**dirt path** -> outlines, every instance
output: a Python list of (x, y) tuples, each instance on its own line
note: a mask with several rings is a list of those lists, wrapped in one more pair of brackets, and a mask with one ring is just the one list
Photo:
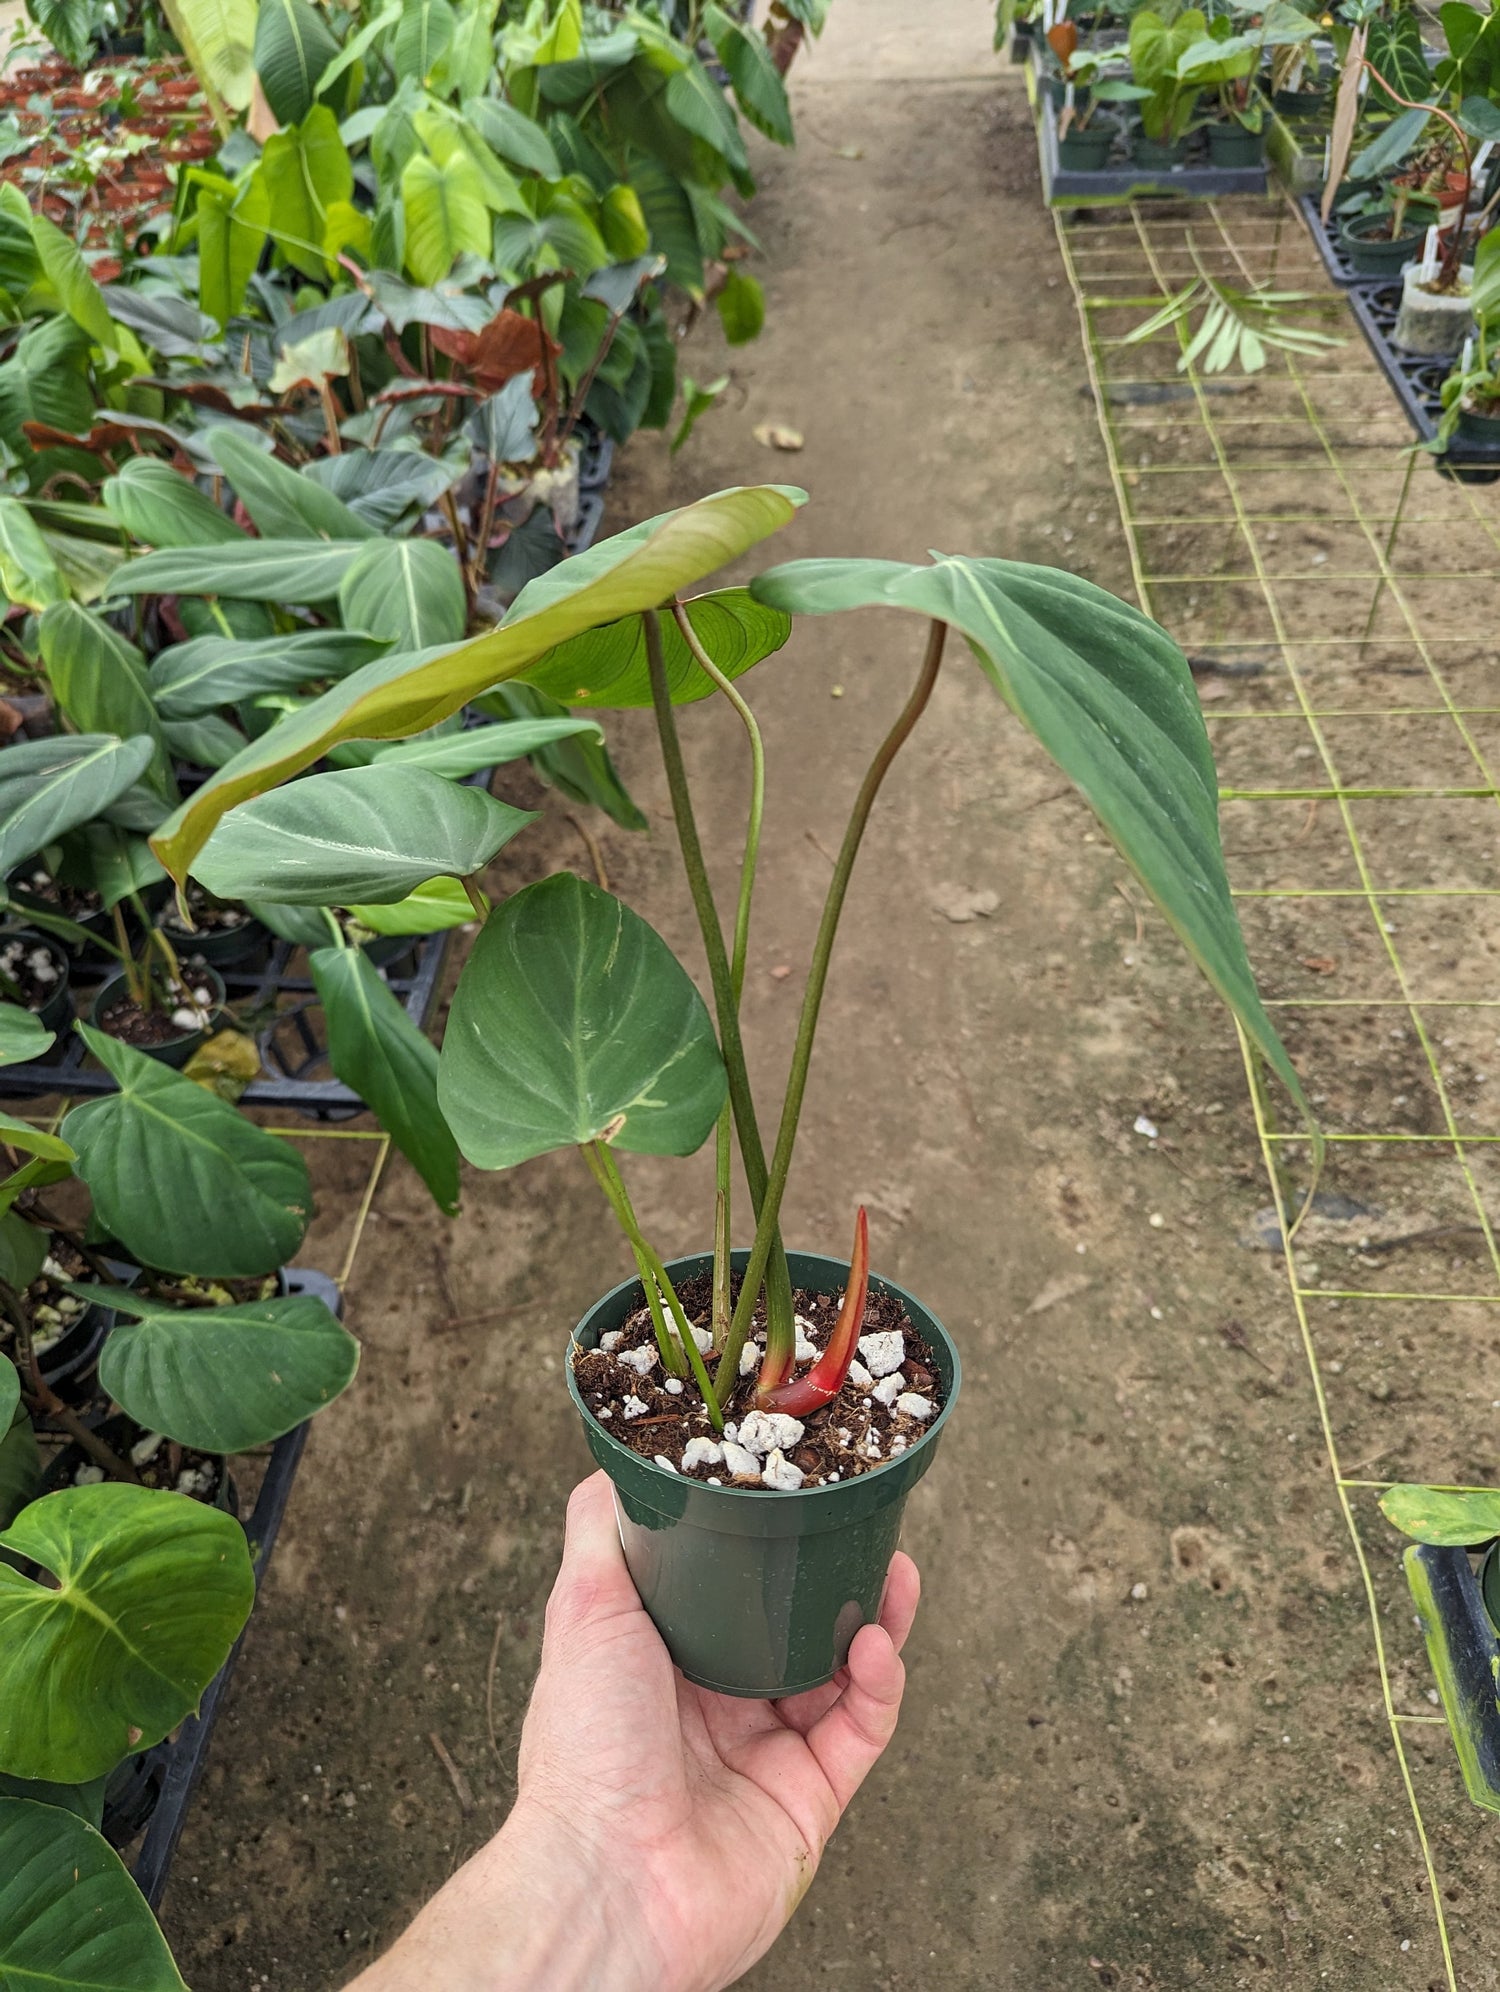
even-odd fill
[[(1232, 1031), (1053, 772), (957, 653), (872, 825), (838, 955), (788, 1218), (790, 1240), (841, 1249), (857, 1197), (871, 1205), (875, 1264), (925, 1295), (965, 1348), (967, 1401), (908, 1519), (928, 1598), (909, 1652), (911, 1699), (898, 1741), (852, 1811), (791, 1930), (746, 1984), (1007, 1992), (1242, 1986), (1424, 1992), (1440, 1980), (1410, 1820), (1386, 1750), (1363, 1601), (1326, 1479), (1278, 1260), (1241, 1243), (1266, 1195)], [(581, 1169), (561, 1160), (470, 1185), (462, 1218), (443, 1226), (399, 1167), (383, 1184), (350, 1294), (366, 1353), (359, 1386), (320, 1423), (166, 1906), (167, 1929), (198, 1992), (313, 1992), (350, 1974), (502, 1817), (566, 1492), (587, 1464), (558, 1373), (566, 1328), (625, 1264)], [(1023, 92), (989, 55), (985, 0), (924, 0), (920, 46), (901, 0), (838, 0), (828, 38), (794, 75), (802, 149), (763, 157), (754, 224), (769, 249), (767, 334), (732, 356), (700, 329), (686, 363), (701, 380), (729, 367), (735, 384), (675, 462), (654, 438), (631, 445), (611, 499), (615, 525), (730, 482), (791, 476), (813, 499), (776, 551), (918, 557), (928, 546), (1061, 562), (1123, 591), (1129, 582), (1070, 302), (1038, 191)], [(752, 681), (772, 757), (770, 828), (746, 1004), (750, 1052), (764, 1090), (782, 1068), (803, 963), (848, 796), (915, 670), (921, 631), (902, 618), (811, 625)], [(652, 835), (602, 837), (613, 884), (695, 958), (649, 727), (611, 729)], [(702, 813), (734, 861), (745, 778), (733, 722), (700, 706), (683, 723)], [(707, 1240), (704, 1167), (633, 1169), (646, 1227), (669, 1254)], [(1416, 1749), (1440, 1834), (1466, 1834), (1444, 1735)], [(520, 847), (528, 874), (587, 862), (577, 832), (552, 804), (547, 827)], [(771, 458), (751, 436), (768, 419), (805, 432), (801, 455)], [(550, 1382), (540, 1403), (519, 1394), (524, 1361), (540, 1337)], [(429, 1737), (459, 1764), (476, 1801), (465, 1813)], [(1400, 1685), (1424, 1709), (1425, 1677)]]

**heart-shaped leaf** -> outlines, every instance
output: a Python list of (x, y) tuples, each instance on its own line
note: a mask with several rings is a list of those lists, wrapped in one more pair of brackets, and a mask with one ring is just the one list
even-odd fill
[[(806, 494), (783, 486), (757, 486), (724, 491), (644, 523), (565, 561), (526, 585), (499, 626), (443, 653), (379, 659), (295, 715), (290, 715), (205, 783), (157, 834), (153, 845), (168, 870), (181, 881), (223, 812), (307, 767), (341, 739), (397, 737), (424, 731), (580, 631), (654, 607), (741, 554), (790, 520)], [(188, 557), (156, 555), (120, 570), (124, 574), (163, 559)], [(292, 591), (271, 589), (269, 596), (297, 600)]]
[(145, 774), (155, 754), (155, 742), (147, 735), (126, 739), (96, 734), (63, 735), (8, 745), (0, 759), (0, 875), (8, 874), (15, 866), (64, 834), (113, 804)]
[(209, 445), (259, 532), (265, 537), (347, 542), (373, 537), (373, 529), (317, 481), (284, 464), (228, 425), (219, 425), (207, 432)]
[(464, 636), (467, 614), (463, 583), (455, 556), (436, 542), (422, 538), (394, 541), (376, 540), (349, 566), (339, 589), (340, 616), (347, 627), (363, 630), (405, 652), (456, 642)]
[(419, 285), (435, 285), (447, 277), (460, 253), (487, 258), (491, 249), (491, 224), (480, 170), (466, 152), (454, 151), (443, 166), (419, 151), (408, 161), (401, 174), (401, 194), (406, 216), (406, 266)]
[(148, 1906), (119, 1857), (94, 1827), (61, 1806), (0, 1796), (0, 1982), (21, 1992), (44, 1987), (50, 1992), (187, 1992)]
[(158, 710), (169, 719), (185, 719), (271, 691), (293, 690), (320, 678), (341, 678), (385, 652), (385, 644), (358, 631), (318, 629), (264, 639), (201, 637), (171, 646), (159, 653), (150, 666), (150, 683)]
[(1380, 1496), (1380, 1509), (1394, 1526), (1422, 1543), (1450, 1546), (1478, 1545), (1500, 1535), (1500, 1490), (1473, 1489), (1462, 1491), (1405, 1483), (1388, 1489)]
[(33, 1061), (41, 1056), (55, 1040), (55, 1033), (45, 1027), (34, 1013), (13, 1002), (0, 1002), (0, 1066)]
[(417, 1027), (362, 950), (333, 946), (310, 954), (309, 965), (326, 1018), (330, 1063), (336, 1076), (361, 1097), (422, 1177), (440, 1208), (453, 1215), (459, 1202), (458, 1149), (437, 1101), (438, 1053)]
[(695, 985), (658, 934), (619, 900), (571, 874), (561, 872), (520, 891), (489, 916), (459, 980), (440, 1057), (439, 1100), (465, 1157), (481, 1168), (500, 1169), (557, 1148), (603, 1139), (634, 1153), (685, 1155), (697, 1149), (711, 1130), (726, 1095), (726, 1081), (711, 1020)]
[(1158, 625), (1098, 587), (1066, 571), (1000, 560), (937, 556), (929, 568), (866, 560), (810, 560), (774, 568), (750, 584), (756, 598), (796, 614), (883, 605), (903, 608), (959, 628), (998, 692), (1087, 799), (1104, 828), (1207, 977), (1311, 1120), (1297, 1074), (1261, 1003), (1232, 901), (1220, 845), (1216, 771), (1198, 698), (1184, 654)]
[[(568, 706), (594, 709), (648, 707), (652, 703), (642, 617), (636, 615), (584, 632), (557, 646), (524, 671), (521, 679)], [(697, 597), (686, 604), (689, 620), (708, 657), (730, 678), (739, 677), (785, 644), (791, 633), (791, 616), (753, 598), (748, 588), (732, 588)], [(674, 705), (710, 697), (716, 688), (697, 664), (673, 617), (664, 614), (660, 619), (667, 680)]]
[(114, 591), (129, 594), (177, 594), (219, 596), (246, 601), (315, 604), (334, 599), (346, 572), (367, 544), (363, 538), (354, 541), (321, 543), (301, 540), (255, 540), (208, 549), (187, 547), (155, 552), (125, 563), (115, 571)]
[(79, 1783), (105, 1774), (135, 1749), (151, 1747), (196, 1708), (204, 1690), (222, 1666), (252, 1607), (255, 1581), (244, 1531), (232, 1516), (174, 1493), (108, 1483), (61, 1490), (31, 1503), (0, 1537), (0, 1545), (49, 1572), (57, 1588), (0, 1562), (0, 1766), (15, 1776)]
[(484, 790), (452, 783), (419, 767), (369, 767), (312, 776), (241, 806), (223, 819), (195, 862), (194, 876), (221, 898), (262, 898), (289, 904), (343, 905), (355, 901), (384, 903), (402, 899), (418, 885), (437, 875), (464, 877), (478, 870), (534, 816), (492, 799)]
[(274, 1271), (292, 1259), (312, 1214), (312, 1195), (306, 1164), (293, 1146), (249, 1121), (232, 1106), (156, 1060), (89, 1027), (76, 1025), (90, 1051), (116, 1078), (120, 1092), (72, 1108), (62, 1123), (62, 1136), (77, 1153), (77, 1172), (91, 1192), (96, 1218), (140, 1262), (174, 1272), (217, 1277), (248, 1276)]
[(178, 1308), (131, 1289), (72, 1286), (68, 1290), (127, 1319), (117, 1320), (100, 1354), (99, 1377), (103, 1389), (142, 1427), (208, 1453), (229, 1454), (270, 1442), (321, 1410), (350, 1384), (358, 1367), (359, 1345), (320, 1298), (291, 1294), (256, 1302), (205, 1308)]

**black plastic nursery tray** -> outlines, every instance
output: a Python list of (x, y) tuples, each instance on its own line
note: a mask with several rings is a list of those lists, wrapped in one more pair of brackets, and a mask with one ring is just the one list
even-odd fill
[(1389, 282), (1387, 278), (1356, 269), (1340, 245), (1335, 231), (1324, 225), (1320, 211), (1321, 195), (1320, 191), (1301, 194), (1297, 200), (1297, 206), (1326, 270), (1335, 283), (1347, 287), (1379, 285)]
[[(1350, 287), (1347, 295), (1357, 323), (1420, 442), (1431, 441), (1442, 419), (1441, 387), (1454, 367), (1450, 359), (1405, 353), (1391, 342), (1402, 297), (1402, 283), (1385, 280)], [(1500, 474), (1500, 443), (1475, 442), (1455, 433), (1441, 454), (1434, 454), (1434, 463), (1441, 469), (1459, 469)]]
[(1469, 1796), (1475, 1805), (1500, 1812), (1500, 1711), (1496, 1698), (1496, 1678), (1500, 1663), (1500, 1644), (1487, 1612), (1469, 1551), (1461, 1548), (1414, 1544), (1404, 1552), (1407, 1580), (1421, 1621), (1428, 1653)]
[[(1036, 98), (1038, 145), (1045, 201), (1052, 206), (1095, 206), (1117, 204), (1148, 196), (1210, 198), (1239, 194), (1265, 194), (1268, 182), (1264, 162), (1243, 169), (1209, 165), (1205, 152), (1197, 156), (1191, 153), (1183, 166), (1164, 171), (1141, 167), (1129, 159), (1123, 132), (1115, 141), (1116, 158), (1102, 170), (1086, 171), (1064, 168), (1060, 163), (1057, 128), (1058, 113), (1045, 89), (1038, 89)], [(1192, 142), (1206, 147), (1206, 141), (1200, 138)]]
[[(139, 1838), (139, 1848), (129, 1864), (139, 1889), (153, 1909), (158, 1906), (204, 1763), (210, 1738), (244, 1642), (243, 1632), (221, 1669), (204, 1693), (198, 1714), (185, 1719), (175, 1736), (137, 1759), (119, 1808), (106, 1803), (103, 1831), (111, 1843), (124, 1850)], [(258, 1590), (269, 1563), (310, 1429), (306, 1422), (274, 1443), (249, 1519), (245, 1523)], [(334, 1281), (315, 1271), (287, 1268), (285, 1289), (292, 1294), (312, 1294), (341, 1317), (343, 1299)]]

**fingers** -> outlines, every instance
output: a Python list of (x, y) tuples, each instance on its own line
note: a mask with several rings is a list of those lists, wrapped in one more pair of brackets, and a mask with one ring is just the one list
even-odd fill
[(806, 1740), (842, 1812), (889, 1742), (895, 1729), (904, 1687), (905, 1673), (896, 1638), (904, 1640), (915, 1610), (917, 1586), (915, 1567), (908, 1558), (899, 1558), (905, 1568), (898, 1577), (894, 1564), (886, 1607), (894, 1624), (866, 1625), (856, 1635), (849, 1652), (848, 1683), (838, 1701), (806, 1732)]
[(611, 1486), (605, 1473), (598, 1471), (577, 1486), (569, 1498), (562, 1563), (547, 1606), (546, 1627), (549, 1636), (562, 1636), (594, 1619), (642, 1609), (625, 1564)]

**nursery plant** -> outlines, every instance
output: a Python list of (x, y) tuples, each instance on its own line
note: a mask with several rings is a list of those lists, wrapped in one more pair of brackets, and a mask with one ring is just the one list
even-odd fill
[[(959, 1387), (958, 1353), (928, 1308), (873, 1274), (863, 1212), (848, 1261), (788, 1252), (780, 1223), (818, 1021), (850, 875), (883, 779), (930, 698), (951, 639), (965, 644), (1004, 701), (1072, 778), (1255, 1044), (1301, 1103), (1296, 1076), (1256, 994), (1222, 867), (1212, 760), (1186, 660), (1159, 627), (1075, 575), (1001, 560), (936, 556), (926, 565), (860, 560), (793, 562), (740, 587), (688, 593), (702, 577), (785, 526), (804, 499), (797, 490), (767, 485), (724, 491), (597, 545), (528, 585), (495, 630), (440, 653), (378, 659), (269, 731), (186, 800), (153, 841), (178, 883), (194, 877), (227, 894), (276, 886), (266, 860), (333, 896), (344, 872), (337, 815), (319, 804), (336, 773), (286, 781), (340, 743), (429, 723), (506, 680), (569, 686), (577, 706), (651, 707), (709, 971), (711, 1008), (662, 939), (617, 897), (566, 872), (524, 888), (488, 912), (459, 980), (439, 1062), (437, 1102), (462, 1153), (480, 1169), (510, 1168), (552, 1150), (576, 1147), (628, 1242), (638, 1276), (592, 1309), (569, 1344), (570, 1379), (592, 1449), (618, 1486), (627, 1556), (643, 1597), (689, 1677), (741, 1694), (784, 1694), (829, 1678), (876, 1603), (907, 1490), (927, 1468)], [(765, 752), (742, 677), (789, 641), (796, 617), (871, 606), (904, 610), (925, 625), (913, 689), (857, 790), (810, 962), (785, 1094), (773, 1127), (756, 1106), (740, 1036), (739, 1007), (762, 827)], [(743, 724), (753, 783), (738, 892), (728, 919), (715, 906), (680, 746), (678, 711), (710, 696), (728, 701)], [(700, 1258), (668, 1267), (637, 1221), (622, 1156), (689, 1154), (714, 1138), (717, 1188)], [(423, 823), (388, 785), (371, 785), (357, 843), (370, 857), (365, 896), (394, 899), (439, 866)], [(751, 1201), (736, 1249), (730, 1145), (737, 1142)]]
[(1209, 24), (1202, 10), (1192, 6), (1167, 18), (1152, 7), (1143, 7), (1131, 15), (1128, 49), (1133, 81), (1148, 93), (1140, 101), (1141, 140), (1136, 147), (1140, 163), (1170, 163), (1179, 156), (1181, 144), (1195, 119), (1202, 83), (1179, 73), (1180, 58), (1206, 38)]

